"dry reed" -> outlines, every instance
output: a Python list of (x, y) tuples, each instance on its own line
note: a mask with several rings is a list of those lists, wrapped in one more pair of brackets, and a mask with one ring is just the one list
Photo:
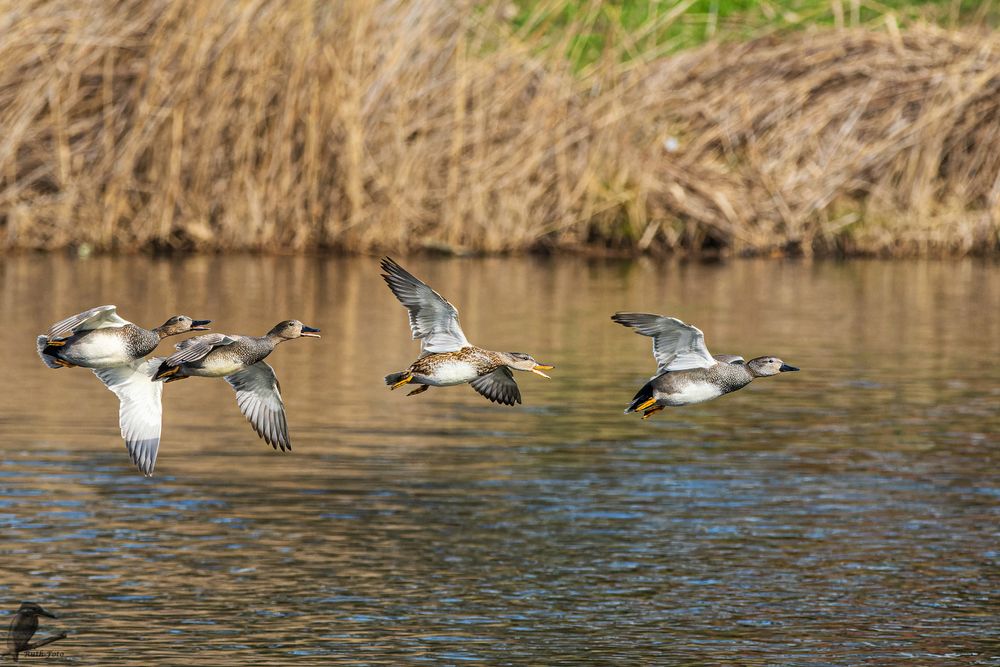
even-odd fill
[(119, 250), (162, 248), (367, 251), (431, 247), (492, 252), (541, 247), (599, 247), (682, 250), (922, 253), (996, 251), (1000, 243), (1000, 40), (992, 34), (923, 28), (813, 32), (734, 45), (711, 45), (670, 58), (621, 60), (615, 51), (583, 72), (540, 52), (528, 37), (508, 32), (495, 7), (430, 0), (281, 1), (93, 0), (4, 1), (0, 10), (0, 249), (81, 246)]
[(803, 251), (832, 250), (848, 253), (920, 254), (995, 251), (1000, 247), (1000, 42), (993, 34), (919, 28), (902, 33), (865, 31), (815, 32), (782, 39), (770, 38), (725, 48), (711, 47), (664, 63), (658, 76), (645, 76), (643, 90), (659, 91), (660, 119), (675, 123), (681, 149), (668, 160), (670, 176), (648, 184), (649, 195), (670, 217), (700, 222), (695, 231), (724, 246), (756, 251), (792, 246)]

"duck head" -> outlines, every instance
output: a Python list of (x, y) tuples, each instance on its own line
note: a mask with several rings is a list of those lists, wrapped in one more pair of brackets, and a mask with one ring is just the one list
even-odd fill
[(191, 331), (203, 331), (209, 329), (208, 325), (212, 320), (195, 320), (185, 315), (174, 315), (156, 329), (161, 338), (184, 333)]
[(505, 359), (505, 364), (512, 369), (522, 371), (532, 372), (546, 378), (551, 377), (541, 371), (550, 370), (555, 366), (538, 363), (532, 356), (525, 353), (515, 352), (504, 353)]
[(776, 375), (781, 373), (799, 371), (800, 369), (796, 367), (788, 365), (780, 359), (772, 356), (753, 358), (746, 365), (752, 374), (756, 377), (762, 377)]
[(313, 337), (320, 338), (320, 329), (315, 328), (304, 325), (301, 321), (295, 320), (286, 320), (276, 325), (267, 335), (285, 340), (289, 340), (301, 337)]

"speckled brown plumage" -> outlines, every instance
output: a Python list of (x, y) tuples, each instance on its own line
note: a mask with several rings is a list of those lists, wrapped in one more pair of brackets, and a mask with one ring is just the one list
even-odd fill
[(468, 346), (456, 351), (432, 354), (419, 358), (408, 368), (409, 372), (415, 375), (424, 375), (433, 376), (441, 366), (450, 362), (460, 362), (472, 364), (476, 369), (479, 376), (485, 375), (492, 372), (501, 366), (506, 365), (500, 355), (496, 352), (473, 346)]
[(489, 400), (506, 405), (521, 403), (520, 393), (511, 370), (532, 372), (547, 377), (542, 371), (552, 369), (550, 365), (539, 363), (526, 353), (490, 351), (470, 344), (459, 324), (457, 309), (434, 290), (389, 258), (384, 258), (380, 264), (385, 273), (381, 275), (397, 299), (408, 309), (412, 338), (421, 340), (421, 356), (404, 371), (391, 373), (385, 377), (385, 382), (393, 390), (411, 383), (417, 387), (407, 395), (422, 393), (430, 386), (453, 386), (467, 383), (476, 391)]

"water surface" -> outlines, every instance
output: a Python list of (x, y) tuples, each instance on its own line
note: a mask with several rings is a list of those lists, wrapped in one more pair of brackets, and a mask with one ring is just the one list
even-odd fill
[[(999, 665), (1000, 520), (1000, 267), (990, 263), (766, 262), (695, 264), (564, 259), (408, 260), (403, 263), (458, 305), (468, 338), (490, 348), (524, 351), (556, 366), (552, 381), (518, 373), (524, 404), (513, 409), (490, 404), (466, 387), (435, 389), (411, 399), (382, 385), (382, 375), (405, 367), (417, 353), (403, 310), (380, 281), (374, 259), (211, 257), (170, 260), (21, 256), (0, 261), (0, 348), (5, 351), (5, 387), (0, 397), (0, 611), (13, 610), (22, 599), (38, 601), (61, 617), (42, 620), (40, 634), (68, 631), (51, 661), (84, 664), (516, 664)], [(294, 452), (274, 452), (250, 431), (224, 381), (195, 378), (166, 387), (163, 440), (153, 479), (136, 474), (117, 435), (117, 401), (86, 369), (48, 370), (34, 355), (34, 337), (57, 319), (102, 303), (116, 303), (125, 317), (151, 327), (176, 312), (214, 320), (215, 331), (262, 334), (280, 319), (295, 317), (324, 331), (322, 340), (292, 340), (268, 358), (281, 380)], [(763, 380), (718, 401), (660, 413), (646, 422), (620, 412), (654, 369), (649, 342), (607, 319), (617, 309), (671, 313), (704, 329), (712, 352), (780, 356), (804, 372)]]

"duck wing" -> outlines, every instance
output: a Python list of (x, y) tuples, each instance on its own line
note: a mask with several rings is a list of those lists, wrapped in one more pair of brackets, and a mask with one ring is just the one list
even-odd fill
[(381, 261), (381, 267), (385, 272), (382, 277), (398, 300), (408, 309), (412, 338), (421, 340), (421, 350), (424, 355), (434, 353), (456, 351), (470, 345), (460, 326), (457, 309), (434, 290), (408, 272), (393, 260), (387, 257)]
[(187, 362), (197, 361), (203, 358), (214, 349), (221, 346), (230, 345), (238, 341), (238, 337), (231, 336), (219, 333), (214, 333), (194, 337), (183, 340), (175, 345), (176, 352), (163, 361), (169, 366), (177, 366)]
[(471, 381), (470, 384), (474, 390), (484, 397), (494, 402), (511, 406), (521, 403), (521, 396), (517, 385), (509, 368), (504, 365), (491, 373), (479, 377)]
[(653, 337), (653, 354), (658, 364), (657, 375), (670, 371), (713, 367), (717, 362), (709, 352), (705, 344), (703, 332), (697, 328), (672, 317), (643, 313), (617, 313), (611, 317), (614, 322), (636, 329), (637, 334)]
[(60, 321), (52, 325), (47, 334), (47, 338), (56, 340), (61, 338), (65, 338), (75, 333), (82, 331), (103, 328), (124, 326), (131, 323), (117, 315), (116, 306), (112, 305), (105, 305), (93, 308)]
[(739, 355), (717, 354), (719, 355), (713, 355), (713, 358), (722, 363), (741, 365), (745, 363), (745, 359)]
[(268, 444), (283, 451), (292, 450), (287, 431), (287, 424), (283, 402), (280, 393), (280, 386), (272, 367), (261, 361), (233, 374), (225, 376), (225, 380), (234, 388), (240, 410), (250, 423), (257, 434)]
[(151, 358), (128, 365), (110, 368), (92, 369), (95, 375), (112, 391), (118, 396), (120, 402), (119, 419), (121, 432), (131, 460), (145, 476), (151, 476), (155, 465), (161, 433), (162, 399), (163, 383), (151, 381), (163, 358)]

